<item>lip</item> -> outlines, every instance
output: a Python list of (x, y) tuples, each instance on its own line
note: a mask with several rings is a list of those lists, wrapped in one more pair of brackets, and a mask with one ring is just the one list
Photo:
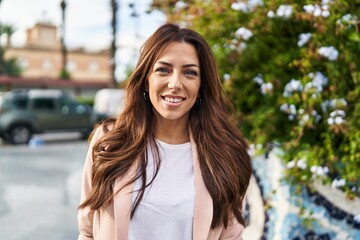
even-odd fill
[[(182, 104), (186, 98), (181, 96), (171, 95), (162, 95), (161, 97), (166, 105), (171, 106), (177, 106)], [(168, 99), (172, 99), (174, 101), (169, 101)]]

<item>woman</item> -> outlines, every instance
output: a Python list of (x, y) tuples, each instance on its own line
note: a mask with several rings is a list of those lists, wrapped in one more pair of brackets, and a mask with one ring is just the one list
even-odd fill
[(189, 29), (181, 28), (173, 24), (164, 24), (144, 44), (135, 70), (128, 80), (127, 91), (127, 98), (124, 110), (116, 120), (107, 121), (94, 132), (85, 164), (82, 189), (82, 197), (78, 217), (80, 233), (79, 239), (129, 239), (133, 240), (156, 239), (195, 239), (241, 239), (244, 222), (242, 215), (242, 205), (251, 174), (251, 166), (246, 143), (235, 124), (231, 119), (231, 105), (224, 93), (211, 49), (203, 38), (197, 33)]

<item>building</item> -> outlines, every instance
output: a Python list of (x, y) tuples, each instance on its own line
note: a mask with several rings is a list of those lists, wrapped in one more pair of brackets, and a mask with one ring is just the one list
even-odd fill
[(67, 50), (67, 69), (70, 74), (70, 79), (60, 79), (59, 77), (62, 66), (61, 42), (57, 36), (57, 27), (53, 25), (45, 23), (38, 23), (26, 31), (26, 42), (24, 47), (16, 47), (8, 46), (5, 53), (5, 58), (16, 57), (23, 71), (21, 78), (15, 78), (0, 76), (0, 85), (7, 85), (8, 88), (27, 88), (31, 87), (52, 88), (63, 88), (74, 89), (77, 93), (85, 91), (97, 90), (101, 88), (111, 87), (111, 66), (109, 61), (110, 57), (110, 52), (108, 49), (95, 52), (86, 51), (82, 48)]

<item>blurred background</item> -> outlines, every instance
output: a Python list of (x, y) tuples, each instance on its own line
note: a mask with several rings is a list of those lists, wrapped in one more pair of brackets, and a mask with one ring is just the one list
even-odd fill
[(253, 177), (247, 194), (245, 239), (289, 239), (294, 240), (309, 239), (360, 239), (360, 130), (360, 38), (359, 29), (360, 1), (320, 0), (307, 1), (255, 0), (186, 1), (162, 0), (94, 0), (90, 2), (83, 0), (0, 0), (0, 238), (9, 240), (78, 239), (76, 212), (79, 200), (82, 169), (88, 145), (86, 138), (91, 130), (102, 120), (110, 116), (115, 116), (122, 110), (126, 81), (135, 66), (141, 44), (164, 22), (173, 22), (200, 32), (210, 44), (218, 63), (220, 78), (235, 108), (235, 120), (249, 141), (253, 165)]

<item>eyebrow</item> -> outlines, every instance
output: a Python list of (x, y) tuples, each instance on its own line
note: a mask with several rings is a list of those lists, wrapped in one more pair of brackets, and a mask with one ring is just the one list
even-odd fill
[[(162, 64), (167, 66), (171, 66), (172, 68), (173, 64), (167, 62), (161, 61), (159, 61), (155, 63), (160, 64)], [(189, 67), (196, 67), (200, 69), (200, 67), (196, 64), (186, 64), (181, 67), (186, 67), (184, 68)]]

